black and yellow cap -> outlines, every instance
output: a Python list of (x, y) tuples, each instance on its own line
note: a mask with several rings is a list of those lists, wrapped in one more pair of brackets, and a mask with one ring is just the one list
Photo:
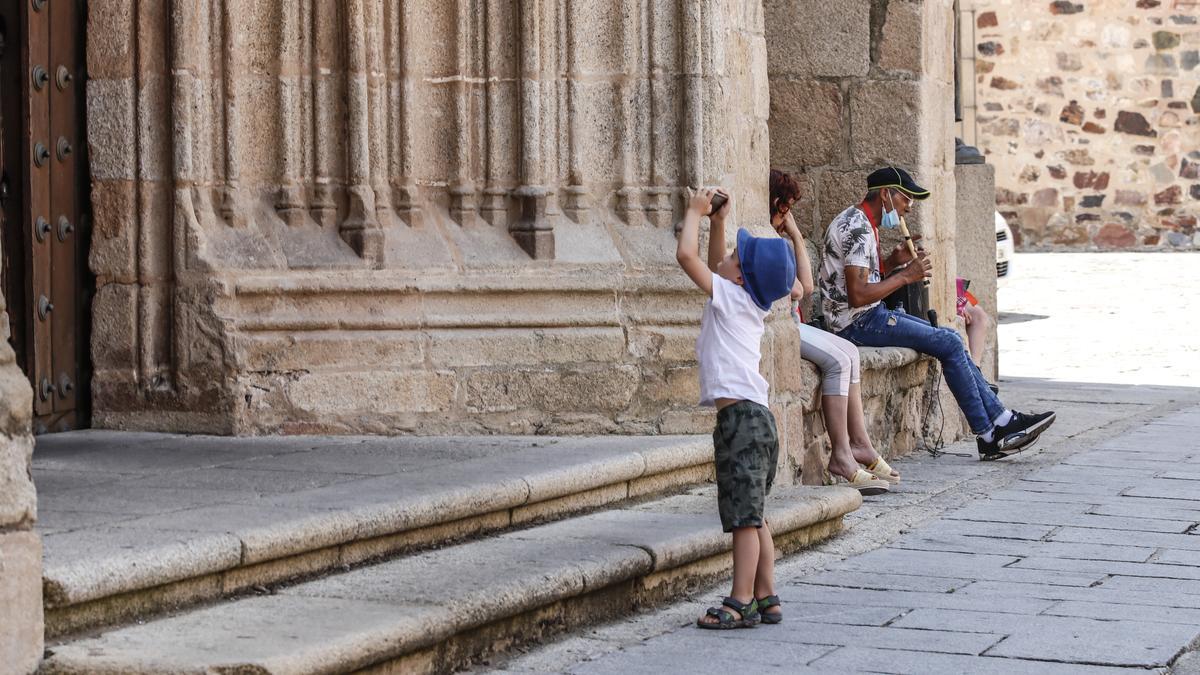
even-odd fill
[(902, 169), (890, 166), (873, 171), (867, 178), (867, 188), (871, 190), (890, 188), (899, 190), (915, 200), (925, 200), (931, 195), (930, 191), (920, 186), (914, 181), (909, 173)]

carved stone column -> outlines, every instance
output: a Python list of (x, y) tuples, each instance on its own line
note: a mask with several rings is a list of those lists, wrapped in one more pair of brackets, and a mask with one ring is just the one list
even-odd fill
[(310, 139), (313, 149), (313, 178), (311, 212), (312, 218), (323, 227), (331, 227), (337, 222), (337, 208), (332, 180), (334, 146), (328, 130), (338, 128), (335, 122), (338, 110), (334, 71), (337, 65), (332, 45), (340, 31), (336, 30), (337, 22), (337, 6), (319, 0), (312, 0), (311, 29), (311, 72), (312, 86)]
[(303, 149), (300, 139), (307, 126), (300, 126), (300, 102), (303, 85), (301, 76), (308, 53), (306, 49), (308, 32), (302, 29), (301, 17), (309, 2), (298, 0), (281, 5), (280, 46), (279, 100), (280, 186), (276, 195), (275, 208), (281, 219), (290, 226), (298, 226), (307, 222), (307, 209), (301, 184), (302, 153)]
[(346, 81), (347, 111), (347, 180), (348, 212), (339, 229), (340, 236), (369, 264), (382, 265), (384, 250), (384, 234), (376, 214), (375, 194), (371, 184), (370, 106), (368, 44), (369, 36), (366, 23), (367, 0), (346, 0), (343, 10), (346, 15), (346, 56), (347, 66)]
[(457, 141), (455, 147), (455, 174), (449, 189), (451, 219), (463, 226), (473, 223), (477, 210), (476, 187), (471, 175), (473, 155), (472, 148), (472, 107), (470, 78), (472, 69), (471, 48), (474, 38), (471, 29), (475, 9), (473, 0), (458, 0), (458, 10), (456, 20), (455, 40), (456, 68), (458, 77), (454, 86), (455, 92), (454, 114), (457, 131)]
[(534, 259), (545, 260), (554, 258), (554, 236), (553, 227), (547, 216), (550, 191), (544, 183), (545, 179), (542, 146), (543, 99), (542, 60), (543, 0), (521, 0), (519, 7), (521, 32), (520, 73), (520, 104), (521, 138), (520, 173), (521, 185), (514, 193), (520, 203), (520, 215), (510, 228), (512, 235), (519, 245)]
[(422, 209), (418, 201), (417, 188), (413, 171), (413, 86), (409, 53), (410, 41), (408, 11), (410, 7), (410, 0), (392, 0), (386, 5), (390, 39), (387, 51), (389, 77), (395, 77), (390, 83), (390, 111), (394, 117), (388, 128), (394, 145), (390, 163), (394, 210), (399, 217), (412, 227), (421, 227), (423, 223)]

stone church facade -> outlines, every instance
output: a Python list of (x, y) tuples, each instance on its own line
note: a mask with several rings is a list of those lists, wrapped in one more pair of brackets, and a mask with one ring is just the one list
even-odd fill
[[(866, 172), (880, 164), (905, 165), (935, 192), (911, 224), (936, 255), (930, 302), (943, 317), (953, 316), (953, 280), (966, 267), (992, 266), (991, 168), (954, 165), (954, 4), (949, 0), (708, 0), (454, 0), (207, 0), (203, 1), (91, 0), (87, 5), (86, 42), (86, 128), (92, 221), (87, 263), (93, 289), (89, 336), (91, 425), (102, 428), (220, 434), (668, 434), (709, 432), (712, 412), (698, 408), (693, 347), (703, 300), (674, 265), (675, 230), (687, 186), (724, 184), (734, 193), (734, 224), (767, 234), (766, 176), (771, 165), (795, 171), (806, 187), (797, 215), (805, 234), (816, 240), (835, 213), (861, 198)], [(35, 493), (30, 477), (32, 386), (6, 344), (0, 346), (0, 386), (4, 394), (0, 471), (0, 605), (28, 608), (15, 625), (0, 625), (0, 647), (26, 650), (39, 629), (40, 593)], [(781, 430), (787, 480), (819, 481), (824, 454), (813, 374), (799, 359), (798, 341), (784, 307), (771, 315), (762, 353)], [(891, 453), (912, 449), (931, 377), (929, 362), (886, 356), (870, 367), (864, 385), (873, 424)]]

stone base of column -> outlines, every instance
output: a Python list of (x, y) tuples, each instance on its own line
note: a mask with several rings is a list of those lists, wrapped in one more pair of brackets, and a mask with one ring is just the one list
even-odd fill
[(339, 235), (355, 252), (359, 257), (374, 267), (382, 267), (384, 259), (384, 233), (380, 226), (375, 213), (373, 191), (364, 184), (348, 188), (349, 204), (349, 215), (339, 228)]
[(509, 209), (509, 191), (503, 188), (489, 187), (484, 189), (480, 205), (480, 213), (482, 218), (493, 226), (506, 228), (510, 226)]
[(463, 227), (474, 224), (477, 217), (477, 211), (478, 203), (474, 186), (468, 183), (459, 183), (452, 186), (449, 191), (450, 199), (449, 209), (452, 220)]
[(290, 227), (296, 227), (305, 224), (308, 216), (301, 188), (295, 184), (282, 186), (277, 193), (276, 202), (276, 211), (280, 218)]
[(521, 216), (510, 228), (510, 232), (514, 239), (530, 257), (536, 260), (552, 260), (555, 255), (555, 244), (553, 228), (548, 213), (550, 192), (545, 187), (523, 187), (515, 191), (521, 206)]
[(417, 189), (415, 183), (406, 182), (393, 186), (393, 197), (394, 211), (398, 217), (411, 227), (418, 228), (424, 226), (424, 214), (417, 200)]
[(658, 227), (665, 227), (673, 224), (675, 213), (671, 200), (673, 189), (664, 187), (653, 187), (646, 190), (645, 205), (645, 216), (650, 223)]
[(640, 225), (645, 223), (645, 212), (641, 202), (641, 190), (630, 186), (626, 186), (619, 189), (616, 194), (616, 210), (620, 218), (628, 225)]
[(568, 185), (564, 191), (565, 195), (563, 208), (565, 215), (577, 224), (582, 223), (586, 220), (589, 209), (589, 192), (583, 185)]
[(243, 228), (247, 226), (247, 221), (244, 210), (240, 208), (237, 193), (235, 188), (228, 186), (222, 189), (221, 197), (220, 214), (225, 223), (231, 227), (238, 228)]
[(333, 193), (333, 187), (327, 183), (319, 183), (314, 187), (313, 200), (311, 206), (311, 216), (321, 227), (328, 227), (336, 225), (337, 208)]

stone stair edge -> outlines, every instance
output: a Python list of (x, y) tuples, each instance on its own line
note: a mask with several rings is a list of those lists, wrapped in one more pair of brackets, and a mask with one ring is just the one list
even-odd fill
[(711, 462), (711, 440), (706, 436), (678, 436), (671, 443), (511, 477), (503, 481), (481, 481), (477, 484), (361, 508), (302, 515), (295, 519), (260, 527), (241, 528), (224, 533), (197, 533), (186, 541), (135, 550), (126, 555), (86, 559), (56, 566), (46, 566), (43, 579), (44, 602), (48, 608), (63, 607), (300, 554), (327, 547), (394, 534), (568, 496), (593, 489)]
[[(323, 613), (348, 597), (317, 590), (305, 595), (303, 588), (322, 579), (286, 589), (279, 595), (245, 598), (133, 626), (119, 627), (107, 633), (51, 647), (52, 656), (43, 663), (42, 673), (186, 673), (241, 672), (290, 673), (347, 672), (369, 667), (425, 649), (461, 633), (646, 576), (681, 568), (729, 551), (732, 539), (720, 531), (715, 514), (684, 513), (696, 523), (687, 533), (667, 532), (648, 544), (612, 545), (612, 553), (597, 561), (594, 555), (556, 561), (553, 571), (542, 570), (514, 585), (501, 578), (486, 594), (465, 592), (468, 601), (461, 604), (439, 596), (436, 603), (417, 598), (401, 601), (358, 600), (358, 604), (377, 614), (368, 626), (328, 638), (328, 642), (304, 645), (300, 650), (271, 647), (272, 640), (263, 640), (265, 655), (216, 662), (184, 664), (171, 644), (162, 645), (161, 655), (145, 647), (157, 628), (165, 640), (189, 640), (188, 620), (252, 636), (255, 627), (225, 624), (220, 618), (284, 616), (289, 629), (309, 615)], [(777, 537), (841, 517), (859, 507), (863, 501), (857, 491), (843, 487), (794, 486), (775, 491), (768, 512)], [(574, 529), (584, 538), (590, 525), (637, 527), (639, 516), (662, 514), (623, 508), (540, 525), (532, 529)], [(342, 577), (357, 575), (359, 586), (386, 588), (387, 573), (368, 567), (346, 572)], [(469, 547), (485, 550), (499, 546), (497, 538), (478, 540), (421, 554), (435, 558), (451, 549)], [(527, 545), (538, 546), (537, 532), (530, 533)], [(430, 563), (430, 574), (436, 574), (439, 566)]]

